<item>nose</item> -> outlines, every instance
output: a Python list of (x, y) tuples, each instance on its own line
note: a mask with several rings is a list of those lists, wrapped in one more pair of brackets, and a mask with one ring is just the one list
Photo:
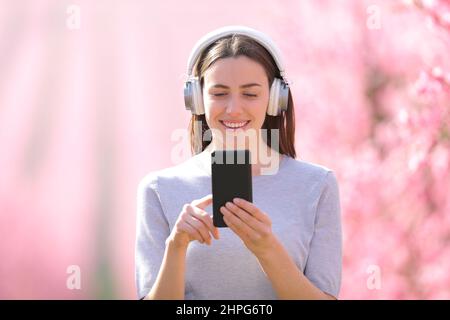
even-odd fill
[(238, 116), (243, 113), (241, 112), (243, 111), (242, 102), (238, 96), (231, 96), (228, 102), (227, 109), (226, 107), (226, 112), (229, 116), (234, 117)]

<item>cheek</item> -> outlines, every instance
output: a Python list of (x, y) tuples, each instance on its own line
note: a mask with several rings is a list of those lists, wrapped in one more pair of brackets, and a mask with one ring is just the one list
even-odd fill
[(210, 128), (217, 127), (217, 124), (211, 122), (213, 121), (223, 113), (224, 109), (225, 108), (216, 102), (208, 101), (204, 101), (205, 116), (206, 120), (207, 123)]
[(256, 102), (252, 105), (249, 105), (250, 108), (249, 109), (252, 115), (257, 122), (263, 123), (265, 119), (267, 107), (267, 103), (264, 101), (254, 101)]
[(264, 112), (261, 112), (257, 114), (259, 115), (254, 115), (255, 121), (253, 125), (253, 127), (258, 128), (258, 129), (261, 128), (265, 120), (266, 114), (265, 109)]
[(225, 108), (221, 103), (210, 101), (205, 101), (204, 105), (206, 117), (211, 119), (218, 115), (222, 113)]

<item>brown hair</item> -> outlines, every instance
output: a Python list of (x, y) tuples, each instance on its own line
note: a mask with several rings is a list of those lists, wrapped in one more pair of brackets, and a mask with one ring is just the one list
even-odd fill
[[(202, 53), (194, 66), (194, 75), (199, 77), (202, 90), (204, 83), (204, 75), (207, 69), (216, 61), (223, 58), (235, 57), (243, 55), (261, 64), (264, 68), (268, 77), (269, 83), (269, 89), (275, 77), (281, 78), (279, 70), (271, 54), (260, 44), (255, 40), (249, 37), (242, 35), (234, 34), (222, 38), (209, 45)], [(279, 153), (295, 158), (296, 156), (294, 141), (295, 139), (295, 122), (294, 105), (291, 93), (289, 90), (288, 102), (288, 106), (286, 111), (277, 116), (271, 116), (266, 114), (265, 121), (260, 129), (267, 129), (268, 132), (266, 144), (271, 148), (271, 140), (270, 129), (279, 129)], [(205, 132), (210, 129), (207, 124), (205, 114), (201, 115), (193, 115), (189, 125), (190, 135), (191, 151), (193, 155), (201, 152), (211, 143), (203, 139)]]

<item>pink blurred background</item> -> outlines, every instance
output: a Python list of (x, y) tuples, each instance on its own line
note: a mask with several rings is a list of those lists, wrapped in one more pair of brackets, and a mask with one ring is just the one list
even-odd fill
[[(180, 144), (188, 151), (188, 142), (173, 134), (187, 129), (190, 115), (185, 109), (182, 92), (188, 55), (195, 42), (206, 33), (223, 25), (240, 24), (259, 29), (273, 38), (283, 52), (296, 106), (296, 145), (298, 158), (328, 166), (336, 172), (340, 186), (344, 235), (344, 266), (340, 299), (450, 299), (450, 131), (449, 127), (450, 93), (450, 5), (448, 0), (299, 1), (114, 1), (12, 1), (0, 0), (0, 299), (135, 299), (134, 258), (136, 191), (139, 180), (150, 171), (175, 165), (191, 155), (187, 152), (175, 153)], [(68, 266), (80, 266), (82, 288), (73, 290), (67, 288)]]

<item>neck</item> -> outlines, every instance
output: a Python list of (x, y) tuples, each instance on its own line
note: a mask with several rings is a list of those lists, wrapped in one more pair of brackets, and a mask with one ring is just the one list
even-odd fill
[[(256, 148), (248, 148), (251, 153), (252, 175), (257, 176), (271, 172), (274, 168), (278, 168), (281, 161), (281, 157), (282, 155), (278, 152), (270, 148), (264, 143), (262, 143), (259, 150)], [(207, 159), (210, 165), (211, 153), (216, 150), (222, 150), (222, 148), (210, 143), (205, 149), (202, 153)]]

